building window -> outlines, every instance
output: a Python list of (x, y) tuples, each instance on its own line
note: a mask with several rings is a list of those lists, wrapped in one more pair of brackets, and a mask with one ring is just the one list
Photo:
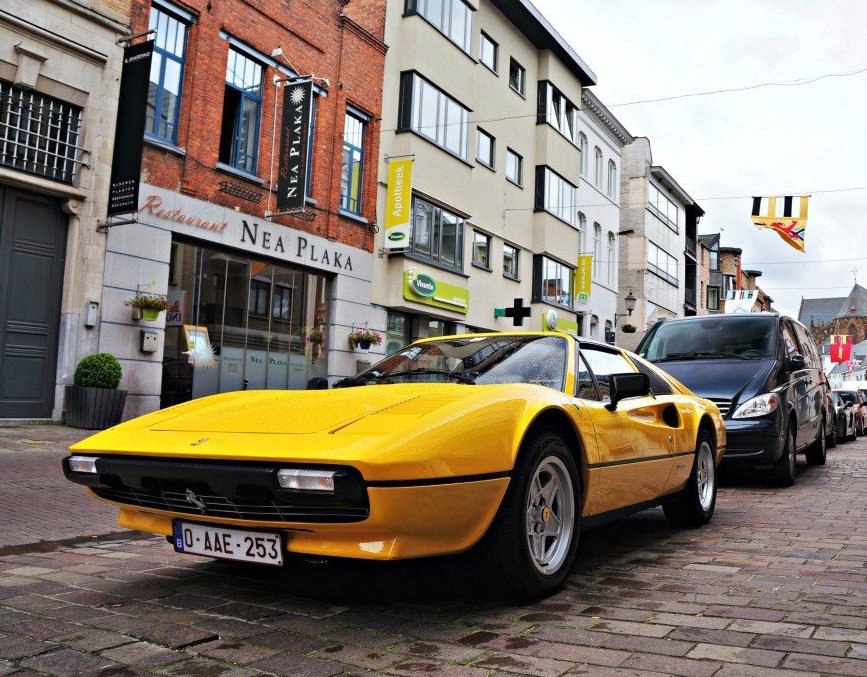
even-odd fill
[(473, 230), (472, 259), (473, 264), (484, 268), (490, 270), (490, 249), (491, 237), (484, 233)]
[(400, 130), (411, 130), (451, 153), (463, 159), (467, 157), (468, 118), (469, 110), (447, 95), (441, 90), (414, 72), (404, 72), (401, 78), (401, 99), (398, 126)]
[(413, 224), (411, 248), (412, 253), (453, 269), (461, 270), (463, 266), (463, 241), (464, 219), (440, 207), (414, 196), (413, 201)]
[(512, 58), (510, 60), (509, 85), (513, 90), (523, 96), (525, 95), (525, 90), (526, 72), (525, 68)]
[(538, 110), (539, 115), (574, 144), (578, 144), (577, 117), (577, 107), (549, 82), (543, 81), (539, 83), (540, 91), (539, 106), (545, 105), (544, 110)]
[(607, 262), (608, 280), (609, 286), (613, 286), (615, 279), (615, 236), (613, 232), (609, 231), (608, 234), (608, 251), (607, 253), (608, 257)]
[(719, 288), (715, 287), (707, 286), (707, 310), (719, 310)]
[(602, 264), (601, 257), (601, 234), (602, 232), (600, 223), (594, 223), (593, 230), (593, 278), (597, 280), (601, 279)]
[(617, 171), (615, 162), (613, 160), (609, 160), (608, 165), (608, 173), (607, 196), (613, 200), (617, 198)]
[(469, 53), (471, 44), (472, 26), (472, 9), (461, 0), (406, 0), (406, 14), (419, 14), (450, 40), (463, 50)]
[(498, 66), (498, 44), (482, 31), (480, 38), (480, 62), (496, 74)]
[(534, 278), (533, 301), (548, 303), (572, 310), (572, 303), (571, 291), (573, 287), (574, 272), (572, 268), (558, 261), (539, 255), (534, 258)]
[(490, 168), (494, 169), (495, 145), (495, 138), (480, 128), (477, 128), (477, 145), (476, 160)]
[(546, 211), (550, 213), (573, 226), (577, 226), (577, 219), (575, 206), (577, 202), (577, 188), (546, 166), (538, 166), (536, 180), (536, 209)]
[(507, 148), (506, 155), (506, 179), (519, 186), (523, 186), (523, 157), (512, 150)]
[(651, 182), (649, 185), (649, 197), (648, 201), (651, 211), (670, 228), (676, 232), (678, 232), (679, 211), (677, 206)]
[(595, 149), (595, 167), (594, 182), (597, 187), (601, 187), (602, 177), (603, 157), (601, 149), (597, 146)]
[(23, 90), (0, 79), (0, 165), (70, 184), (74, 183), (84, 150), (78, 146), (83, 109), (36, 92)]
[(364, 154), (364, 145), (366, 121), (347, 111), (345, 118), (343, 144), (343, 160), (341, 182), (341, 209), (356, 214), (362, 214), (362, 189)]
[(145, 130), (147, 134), (173, 144), (177, 143), (178, 126), (185, 59), (185, 53), (188, 24), (154, 4), (151, 9), (148, 28), (156, 31), (148, 89)]
[(675, 286), (678, 286), (678, 269), (677, 260), (672, 256), (652, 242), (648, 241), (647, 249), (648, 253), (648, 270)]
[(257, 169), (258, 142), (262, 100), (262, 84), (263, 66), (230, 47), (227, 65), (220, 144), (219, 161), (254, 175)]
[(578, 212), (578, 226), (579, 230), (578, 253), (581, 254), (586, 253), (584, 249), (585, 241), (587, 230), (587, 223), (586, 216), (582, 212)]
[(503, 273), (506, 277), (517, 280), (519, 277), (519, 252), (518, 248), (507, 243), (504, 243), (503, 248)]
[(586, 177), (587, 173), (587, 157), (588, 143), (586, 135), (582, 132), (579, 135), (578, 143), (579, 155), (579, 172), (582, 177)]
[(709, 269), (713, 271), (719, 271), (719, 245), (717, 241), (712, 246), (709, 251)]

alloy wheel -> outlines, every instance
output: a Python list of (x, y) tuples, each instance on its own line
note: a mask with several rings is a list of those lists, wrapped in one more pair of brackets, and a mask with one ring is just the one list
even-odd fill
[(527, 498), (526, 513), (526, 542), (531, 561), (540, 572), (547, 575), (557, 572), (567, 558), (572, 537), (575, 518), (575, 509), (574, 490), (569, 472), (561, 460), (553, 456), (548, 456), (539, 463), (531, 479)]

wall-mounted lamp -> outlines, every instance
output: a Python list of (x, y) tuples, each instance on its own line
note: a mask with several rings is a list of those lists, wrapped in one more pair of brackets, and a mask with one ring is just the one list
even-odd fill
[(637, 300), (632, 291), (631, 288), (624, 300), (627, 313), (614, 313), (614, 321), (615, 327), (619, 319), (623, 317), (630, 316), (635, 308), (636, 302)]

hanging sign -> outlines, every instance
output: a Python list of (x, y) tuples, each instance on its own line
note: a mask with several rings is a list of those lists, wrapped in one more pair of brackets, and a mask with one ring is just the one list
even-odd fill
[(387, 191), (385, 221), (385, 249), (407, 248), (410, 243), (412, 178), (412, 158), (391, 159), (388, 164)]
[(301, 209), (305, 206), (307, 175), (308, 143), (312, 98), (312, 79), (286, 83), (284, 91), (278, 166), (277, 211)]
[(579, 254), (577, 258), (577, 265), (575, 273), (575, 284), (574, 297), (577, 303), (585, 304), (589, 301), (591, 292), (592, 278), (592, 254)]
[(142, 157), (151, 64), (154, 42), (151, 40), (134, 45), (128, 45), (124, 50), (112, 162), (109, 190), (107, 216), (137, 212)]

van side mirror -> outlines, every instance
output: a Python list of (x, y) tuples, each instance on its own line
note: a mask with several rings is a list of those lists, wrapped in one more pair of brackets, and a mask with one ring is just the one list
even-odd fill
[(806, 360), (804, 356), (798, 353), (794, 353), (788, 360), (788, 366), (791, 371), (797, 371), (802, 370), (807, 368), (807, 364)]
[(626, 398), (646, 396), (650, 394), (650, 380), (647, 374), (630, 372), (628, 373), (619, 373), (610, 375), (609, 380), (610, 402), (604, 406), (610, 411), (616, 410), (618, 402)]

